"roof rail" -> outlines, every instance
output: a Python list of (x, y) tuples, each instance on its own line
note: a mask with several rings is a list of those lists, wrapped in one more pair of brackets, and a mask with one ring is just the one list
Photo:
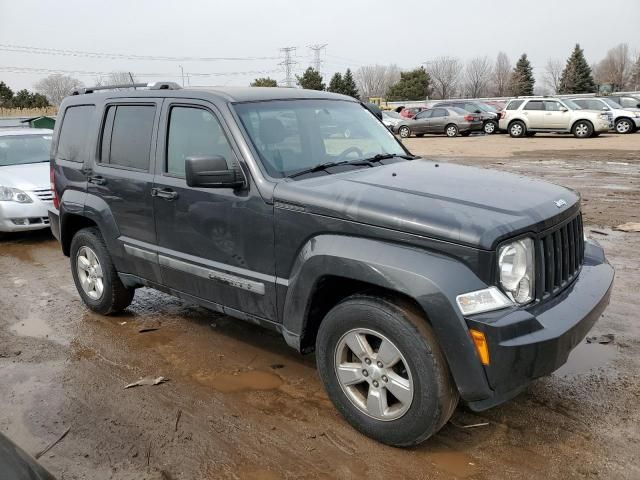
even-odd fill
[(151, 90), (174, 90), (181, 89), (180, 85), (174, 82), (151, 82), (149, 83), (135, 83), (112, 85), (88, 87), (80, 88), (72, 91), (71, 95), (78, 95), (94, 93), (95, 91), (106, 90), (116, 90), (133, 88), (134, 90), (138, 88), (145, 88)]

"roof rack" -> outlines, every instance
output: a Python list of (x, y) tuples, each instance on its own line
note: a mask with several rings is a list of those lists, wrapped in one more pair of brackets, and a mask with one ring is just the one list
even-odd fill
[(77, 89), (72, 91), (72, 95), (78, 95), (94, 93), (95, 91), (108, 90), (116, 90), (133, 88), (134, 90), (138, 88), (145, 88), (151, 90), (174, 90), (181, 89), (180, 85), (174, 82), (151, 82), (149, 83), (134, 83), (102, 86), (86, 87)]

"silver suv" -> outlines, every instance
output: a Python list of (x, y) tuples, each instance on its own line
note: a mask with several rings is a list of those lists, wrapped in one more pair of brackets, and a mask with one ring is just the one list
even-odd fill
[(622, 134), (635, 133), (640, 127), (640, 111), (625, 108), (613, 100), (608, 98), (598, 98), (592, 97), (590, 98), (574, 98), (571, 100), (582, 108), (592, 110), (600, 110), (612, 113), (616, 133)]
[(586, 138), (599, 135), (613, 127), (612, 115), (608, 112), (584, 110), (570, 100), (547, 97), (535, 97), (523, 99), (512, 99), (505, 108), (499, 122), (500, 129), (508, 131), (511, 137), (517, 138), (534, 135), (538, 132), (548, 132), (571, 133), (577, 138)]

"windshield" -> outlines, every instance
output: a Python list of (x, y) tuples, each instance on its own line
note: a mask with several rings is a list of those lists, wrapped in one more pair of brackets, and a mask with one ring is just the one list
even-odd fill
[(601, 100), (605, 102), (609, 107), (616, 109), (622, 109), (623, 107), (618, 103), (611, 99), (607, 98), (602, 98)]
[(394, 111), (383, 111), (383, 116), (391, 117), (392, 118), (397, 119), (401, 118), (399, 113)]
[(384, 125), (359, 103), (335, 100), (278, 100), (276, 101), (252, 102), (236, 104), (235, 108), (267, 172), (273, 177), (286, 177), (306, 169), (329, 162), (352, 161), (371, 158), (376, 155), (406, 155), (406, 151)]
[(497, 113), (498, 110), (497, 110), (494, 106), (482, 103), (479, 103), (478, 105), (482, 110), (486, 112)]
[(32, 134), (28, 135), (0, 136), (0, 166), (16, 165), (49, 161), (49, 157), (52, 135)]
[(573, 101), (568, 99), (564, 99), (562, 100), (567, 107), (573, 110), (578, 110), (582, 109), (582, 107)]

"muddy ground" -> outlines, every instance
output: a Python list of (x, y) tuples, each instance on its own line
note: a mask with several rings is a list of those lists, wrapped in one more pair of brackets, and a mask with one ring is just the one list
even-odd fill
[[(558, 138), (525, 139), (529, 149), (498, 148), (493, 154), (482, 154), (492, 142), (521, 142), (506, 137), (445, 139), (434, 137), (407, 140), (414, 153), (435, 154), (439, 159), (508, 170), (548, 179), (579, 190), (584, 198), (588, 233), (603, 244), (618, 273), (610, 306), (591, 333), (616, 335), (612, 345), (581, 344), (565, 367), (551, 376), (534, 382), (526, 392), (504, 405), (476, 415), (460, 407), (440, 433), (417, 448), (404, 450), (383, 446), (355, 432), (332, 408), (316, 375), (313, 356), (299, 356), (275, 334), (215, 314), (151, 290), (139, 290), (132, 306), (122, 316), (104, 317), (90, 313), (78, 299), (66, 259), (48, 232), (11, 236), (0, 242), (0, 431), (34, 454), (70, 427), (68, 435), (40, 459), (59, 479), (314, 479), (319, 478), (370, 479), (528, 479), (571, 478), (640, 479), (640, 329), (636, 304), (640, 287), (640, 235), (612, 230), (617, 224), (639, 219), (640, 134), (626, 137), (629, 147), (615, 149), (593, 148), (590, 140), (565, 149), (554, 146)], [(169, 377), (169, 383), (125, 389), (127, 383), (149, 375)], [(446, 141), (454, 145), (455, 157), (443, 150)], [(144, 325), (160, 326), (159, 330), (138, 333)], [(468, 428), (464, 426), (484, 423), (489, 425)]]

